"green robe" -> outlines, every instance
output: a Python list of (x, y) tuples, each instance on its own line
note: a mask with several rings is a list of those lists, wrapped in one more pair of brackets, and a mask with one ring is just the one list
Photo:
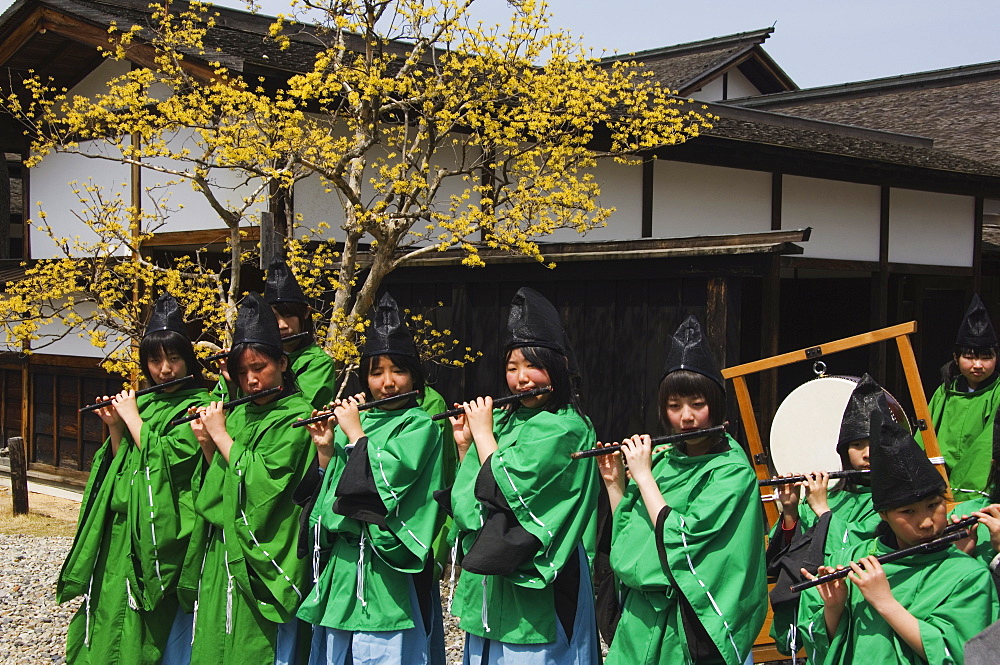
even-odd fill
[[(443, 447), (442, 464), (443, 487), (449, 487), (453, 485), (458, 463), (457, 449), (450, 423), (447, 419), (442, 419), (436, 422), (441, 427)], [(453, 523), (452, 519), (442, 510), (438, 517), (440, 522), (433, 540), (432, 548), (438, 572), (443, 571), (445, 565), (449, 563), (451, 548), (449, 537)], [(418, 400), (418, 404), (422, 410), (431, 415), (443, 412), (449, 408), (441, 394), (431, 387), (425, 385), (424, 392)]]
[[(592, 562), (596, 542), (596, 511), (599, 481), (595, 464), (571, 460), (570, 453), (594, 447), (596, 437), (592, 425), (568, 405), (554, 413), (521, 407), (508, 416), (504, 410), (494, 411), (494, 433), (499, 449), (488, 459), (495, 481), (521, 527), (542, 542), (539, 551), (513, 574), (506, 576), (474, 574), (463, 570), (455, 593), (452, 613), (460, 618), (460, 627), (471, 634), (513, 644), (543, 644), (557, 639), (555, 603), (552, 582), (582, 542)], [(459, 469), (451, 496), (461, 555), (470, 551), (487, 512), (475, 496), (475, 483), (482, 466), (473, 443)]]
[[(831, 513), (827, 537), (823, 549), (827, 558), (845, 548), (854, 546), (874, 537), (875, 531), (882, 520), (878, 513), (873, 509), (870, 487), (861, 486), (854, 491), (831, 491), (828, 496), (828, 503)], [(773, 618), (769, 634), (775, 639), (776, 646), (781, 653), (790, 654), (789, 643), (789, 631), (796, 618), (797, 603), (793, 600), (773, 606)], [(796, 536), (812, 528), (819, 519), (808, 505), (799, 505), (800, 520), (796, 532)], [(780, 538), (780, 520), (771, 531), (770, 538)]]
[(159, 663), (177, 611), (176, 585), (194, 521), (190, 481), (201, 457), (200, 448), (189, 427), (169, 427), (169, 420), (184, 414), (188, 407), (208, 403), (208, 391), (194, 389), (163, 393), (150, 393), (136, 398), (142, 420), (142, 448), (137, 447), (126, 430), (116, 454), (112, 454), (110, 439), (97, 451), (83, 498), (76, 537), (56, 583), (58, 603), (83, 595), (85, 601), (71, 621), (67, 637), (67, 663)]
[(631, 482), (613, 516), (611, 564), (624, 592), (623, 612), (606, 663), (629, 665), (690, 661), (680, 596), (686, 599), (727, 665), (743, 665), (765, 620), (766, 576), (764, 566), (763, 527), (755, 474), (742, 448), (728, 436), (729, 450), (692, 457), (669, 445), (653, 451), (653, 474), (670, 512), (661, 515), (662, 529), (652, 523), (637, 486)]
[(313, 408), (323, 410), (335, 397), (337, 388), (336, 379), (336, 370), (333, 360), (316, 344), (311, 342), (307, 345), (288, 353), (291, 371), (302, 394), (311, 404)]
[(179, 588), (182, 603), (195, 610), (192, 663), (273, 663), (278, 625), (294, 620), (297, 608), (309, 590), (308, 562), (296, 556), (299, 510), (290, 497), (302, 478), (315, 452), (307, 429), (289, 426), (310, 413), (313, 408), (299, 392), (267, 404), (239, 406), (227, 416), (226, 428), (233, 439), (229, 463), (217, 452), (200, 477), (195, 479), (196, 496), (195, 508), (202, 520), (192, 538)]
[[(965, 383), (960, 379), (938, 387), (929, 403), (929, 411), (949, 476), (949, 481), (957, 501), (970, 497), (970, 493), (985, 491), (992, 458), (994, 423), (1000, 402), (1000, 379), (996, 379), (973, 393), (956, 389), (958, 384)], [(922, 440), (918, 432), (917, 441), (922, 444)]]
[[(988, 570), (983, 564), (952, 547), (937, 552), (913, 555), (883, 565), (894, 598), (918, 620), (926, 661), (922, 660), (868, 603), (854, 584), (848, 582), (849, 596), (837, 630), (831, 638), (827, 633), (823, 616), (823, 603), (816, 588), (804, 590), (800, 596), (799, 631), (812, 663), (848, 665), (854, 663), (889, 665), (930, 663), (935, 665), (962, 664), (964, 643), (997, 619), (996, 593)], [(878, 556), (893, 551), (879, 539), (873, 539), (841, 551), (827, 565), (845, 564), (871, 554)]]
[(362, 425), (368, 440), (365, 450), (378, 494), (387, 511), (386, 528), (333, 513), (337, 487), (347, 462), (346, 437), (338, 428), (335, 439), (336, 455), (327, 467), (320, 492), (309, 519), (313, 534), (319, 533), (319, 547), (327, 552), (315, 586), (299, 609), (298, 616), (309, 623), (347, 631), (399, 631), (415, 626), (409, 593), (410, 575), (421, 572), (426, 566), (437, 520), (438, 507), (431, 494), (441, 488), (441, 431), (424, 411), (415, 407), (390, 411), (374, 409), (361, 413)]

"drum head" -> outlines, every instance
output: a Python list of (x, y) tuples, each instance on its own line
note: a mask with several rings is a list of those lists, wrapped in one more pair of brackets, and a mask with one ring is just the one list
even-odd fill
[(830, 471), (842, 469), (842, 462), (836, 450), (843, 414), (851, 394), (860, 380), (854, 377), (836, 376), (822, 376), (804, 383), (791, 392), (780, 405), (772, 422), (770, 436), (770, 457), (778, 474), (791, 473), (800, 474), (815, 471)]

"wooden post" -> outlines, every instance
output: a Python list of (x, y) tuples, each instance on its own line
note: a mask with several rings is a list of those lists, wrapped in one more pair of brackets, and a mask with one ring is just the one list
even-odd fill
[(14, 515), (23, 515), (28, 513), (27, 466), (24, 445), (24, 439), (20, 437), (10, 437), (8, 442), (11, 472), (11, 481)]

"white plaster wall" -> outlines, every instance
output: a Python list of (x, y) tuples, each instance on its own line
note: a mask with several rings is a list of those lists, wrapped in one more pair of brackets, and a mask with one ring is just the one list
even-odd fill
[(572, 229), (560, 229), (541, 240), (548, 242), (562, 242), (631, 239), (641, 238), (642, 184), (642, 165), (619, 164), (610, 159), (600, 160), (594, 172), (595, 178), (600, 186), (601, 193), (597, 203), (603, 207), (614, 207), (615, 211), (606, 222), (608, 226), (596, 228), (583, 235)]
[(975, 201), (973, 197), (900, 189), (892, 189), (890, 193), (889, 262), (971, 267), (973, 259)]
[(727, 71), (728, 77), (728, 90), (727, 99), (734, 99), (751, 96), (755, 96), (760, 94), (760, 90), (752, 83), (747, 78), (738, 68), (733, 68)]
[(131, 63), (127, 61), (106, 60), (91, 72), (81, 81), (69, 91), (68, 96), (70, 98), (75, 95), (90, 97), (108, 92), (107, 82), (112, 78), (126, 74), (131, 68)]
[[(82, 357), (103, 358), (106, 354), (106, 350), (97, 349), (89, 342), (89, 336), (81, 337), (74, 332), (69, 334), (62, 339), (42, 349), (38, 354), (77, 356)], [(60, 334), (66, 329), (63, 324), (57, 322), (41, 328), (40, 333), (44, 339), (45, 333)], [(82, 316), (86, 316), (95, 311), (96, 307), (90, 303), (81, 303), (75, 307)], [(109, 350), (116, 344), (113, 337), (109, 337)]]
[(805, 257), (832, 259), (878, 261), (880, 192), (878, 187), (836, 181), (785, 175), (782, 182), (782, 228), (789, 229), (809, 227), (813, 229), (809, 241), (801, 244)]
[(662, 238), (766, 231), (770, 229), (771, 203), (771, 173), (659, 160), (654, 163), (653, 236)]
[[(728, 77), (725, 99), (733, 99), (759, 95), (760, 91), (736, 68), (731, 68), (726, 73)], [(692, 98), (702, 101), (723, 101), (723, 75), (719, 75), (704, 86), (690, 95)]]
[[(31, 171), (27, 196), (30, 219), (36, 223), (41, 221), (39, 210), (44, 211), (46, 215), (45, 221), (60, 238), (72, 238), (78, 235), (83, 242), (96, 242), (98, 238), (74, 213), (86, 207), (79, 199), (87, 194), (82, 191), (89, 185), (100, 187), (103, 200), (111, 201), (118, 196), (126, 207), (130, 200), (129, 185), (130, 167), (117, 162), (69, 154), (49, 154)], [(29, 236), (31, 258), (49, 258), (65, 256), (48, 236), (33, 226), (26, 229)], [(112, 149), (102, 142), (96, 142), (84, 147), (93, 152), (110, 155)], [(81, 194), (74, 194), (72, 182), (76, 182)]]
[[(141, 177), (143, 192), (142, 206), (147, 213), (165, 214), (166, 218), (153, 222), (156, 232), (174, 232), (225, 228), (225, 223), (211, 207), (204, 194), (194, 189), (190, 181), (144, 167)], [(208, 177), (215, 195), (228, 209), (240, 209), (244, 198), (251, 197), (260, 187), (260, 180), (245, 181), (245, 174), (229, 169), (213, 169)], [(198, 144), (198, 137), (193, 130), (185, 129), (169, 137), (168, 144), (171, 150), (177, 152), (187, 147), (194, 156), (204, 152)], [(266, 209), (266, 189), (262, 196), (256, 193), (257, 201), (244, 213), (247, 219), (259, 224), (260, 213)], [(191, 169), (191, 164), (160, 158), (148, 160), (149, 166), (185, 171)]]

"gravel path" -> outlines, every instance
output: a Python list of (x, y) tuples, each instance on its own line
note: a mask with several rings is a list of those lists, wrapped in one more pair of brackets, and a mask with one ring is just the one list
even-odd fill
[[(79, 606), (79, 601), (72, 601), (59, 606), (55, 602), (55, 585), (58, 572), (70, 548), (72, 537), (39, 537), (5, 534), (0, 534), (0, 614), (0, 665), (29, 665), (65, 663), (65, 645), (66, 627)], [(447, 663), (457, 665), (462, 661), (463, 634), (457, 628), (457, 620), (445, 614)], [(441, 593), (446, 604), (447, 587), (443, 583)]]
[(61, 537), (41, 538), (30, 536), (0, 534), (0, 602), (0, 665), (30, 665), (65, 662), (65, 629), (80, 603), (70, 602), (60, 606), (55, 603), (55, 582), (59, 570), (72, 542), (71, 538)]

